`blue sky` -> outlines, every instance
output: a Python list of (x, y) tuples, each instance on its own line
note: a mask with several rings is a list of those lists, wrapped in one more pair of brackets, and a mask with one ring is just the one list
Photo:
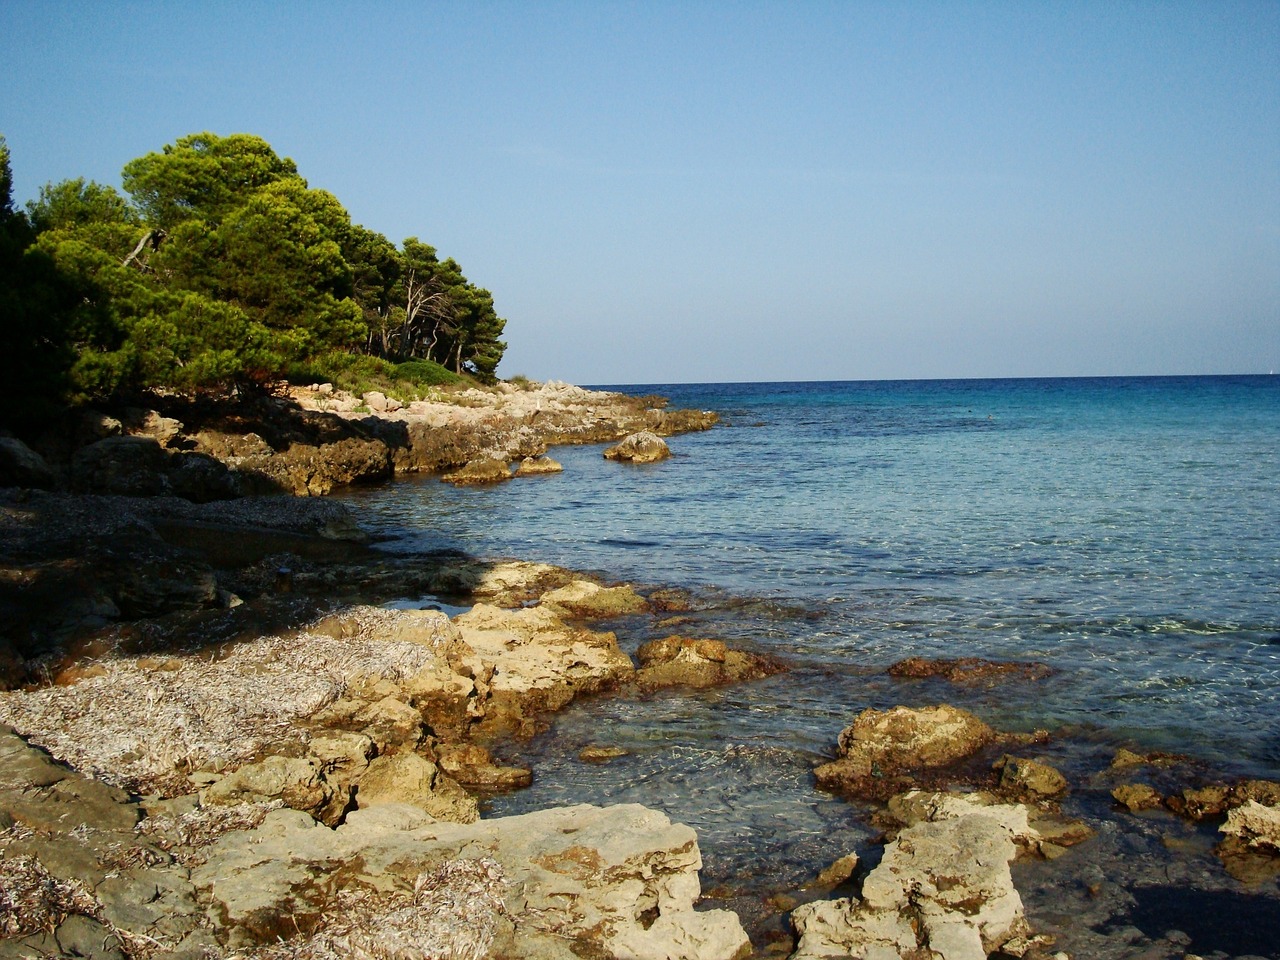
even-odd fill
[(493, 291), (510, 346), (499, 373), (586, 383), (1263, 372), (1280, 368), (1280, 2), (932, 3), (136, 3), (0, 0), (0, 129), (12, 150), (17, 200), (32, 199), (42, 183), (79, 175), (118, 186), (123, 164), (193, 131), (257, 133), (294, 160), (312, 185), (333, 191), (359, 222), (397, 241), (414, 234), (460, 262), (471, 280)]

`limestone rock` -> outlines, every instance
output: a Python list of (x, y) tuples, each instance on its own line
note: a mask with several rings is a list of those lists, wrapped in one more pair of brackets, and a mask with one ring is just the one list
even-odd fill
[(629, 754), (629, 751), (622, 747), (614, 746), (587, 745), (580, 750), (578, 757), (580, 761), (587, 763), (605, 763)]
[(502, 766), (495, 763), (489, 750), (477, 744), (443, 744), (437, 748), (439, 766), (461, 784), (489, 791), (508, 791), (529, 786), (532, 782), (532, 771), (526, 768)]
[(1244, 804), (1229, 811), (1220, 832), (1239, 841), (1246, 847), (1254, 851), (1280, 855), (1280, 806), (1266, 806), (1254, 800), (1248, 800)]
[(287, 807), (307, 813), (321, 822), (331, 826), (339, 822), (351, 801), (351, 790), (339, 790), (328, 780), (317, 760), (271, 756), (260, 762), (243, 766), (201, 791), (201, 803), (205, 805), (230, 805), (248, 802), (259, 802), (280, 799)]
[(123, 432), (129, 435), (148, 437), (154, 440), (162, 446), (169, 446), (171, 442), (181, 434), (184, 425), (176, 419), (164, 416), (154, 410), (131, 408), (123, 412), (121, 422)]
[(76, 491), (99, 494), (114, 494), (130, 496), (154, 496), (167, 492), (164, 477), (169, 455), (152, 437), (111, 436), (87, 445), (76, 452), (72, 462), (72, 484)]
[(987, 724), (968, 712), (948, 705), (914, 708), (900, 706), (884, 711), (869, 709), (862, 712), (838, 737), (838, 760), (817, 767), (815, 774), (821, 787), (865, 796), (886, 796), (896, 791), (905, 774), (927, 769), (946, 767), (970, 756), (995, 739), (995, 733)]
[(511, 479), (512, 473), (507, 462), (492, 458), (470, 460), (463, 467), (441, 476), (442, 481), (458, 485), (481, 485), (501, 482)]
[(549, 456), (527, 457), (521, 460), (516, 469), (516, 476), (528, 476), (553, 474), (563, 472), (563, 465), (550, 457)]
[(391, 756), (380, 757), (372, 761), (360, 781), (356, 798), (361, 810), (379, 804), (408, 804), (419, 808), (435, 819), (461, 823), (471, 823), (478, 819), (479, 814), (475, 800), (455, 781), (430, 761), (415, 753), (402, 752)]
[(370, 391), (362, 395), (362, 401), (373, 413), (388, 413), (400, 410), (403, 406), (400, 401), (388, 397), (380, 391)]
[(606, 618), (639, 613), (646, 609), (645, 601), (629, 586), (604, 587), (588, 581), (576, 580), (562, 587), (543, 593), (540, 603), (562, 614), (586, 618)]
[(56, 476), (43, 458), (20, 440), (10, 437), (0, 437), (0, 487), (14, 487), (52, 489), (56, 483)]
[(975, 657), (952, 659), (931, 659), (920, 657), (912, 657), (893, 664), (886, 672), (891, 676), (902, 678), (914, 678), (941, 677), (955, 683), (978, 683), (991, 684), (998, 681), (1018, 679), (1032, 681), (1041, 680), (1053, 672), (1046, 664), (1034, 662), (996, 662)]
[(1163, 798), (1160, 793), (1149, 785), (1137, 783), (1129, 783), (1120, 785), (1111, 791), (1113, 798), (1119, 803), (1128, 809), (1130, 813), (1137, 813), (1145, 810), (1158, 809), (1162, 807), (1164, 803)]
[(880, 864), (864, 880), (861, 900), (845, 899), (808, 903), (793, 912), (793, 922), (800, 938), (793, 960), (840, 956), (890, 959), (906, 956), (938, 956), (951, 960), (981, 960), (1028, 932), (1020, 896), (1013, 884), (1010, 867), (1019, 850), (1014, 840), (1027, 833), (1025, 808), (974, 805), (948, 808), (944, 805), (936, 810), (937, 819), (925, 819), (906, 828), (886, 848)]
[(1203, 787), (1184, 789), (1180, 795), (1169, 796), (1166, 804), (1175, 812), (1192, 820), (1203, 820), (1222, 815), (1253, 800), (1267, 806), (1280, 806), (1280, 783), (1258, 780), (1247, 780), (1232, 784), (1211, 784)]
[(258, 829), (227, 834), (211, 848), (206, 863), (192, 871), (192, 881), (211, 901), (210, 915), (228, 934), (229, 946), (237, 949), (313, 931), (336, 895), (345, 889), (376, 891), (412, 890), (418, 876), (479, 850), (492, 858), (506, 880), (505, 917), (491, 956), (565, 958), (576, 955), (677, 960), (734, 960), (750, 948), (737, 916), (725, 911), (694, 911), (701, 860), (694, 832), (636, 804), (602, 808), (583, 805), (469, 824), (438, 822), (412, 807), (389, 804), (356, 811), (337, 830), (325, 830), (290, 810), (270, 813)]
[(851, 853), (838, 859), (820, 871), (812, 886), (821, 889), (829, 890), (849, 880), (856, 869), (859, 859), (856, 853)]
[(671, 686), (684, 686), (703, 688), (764, 677), (782, 671), (782, 665), (774, 659), (730, 649), (722, 641), (674, 636), (647, 642), (636, 651), (641, 667), (636, 674), (636, 683), (645, 690)]
[(655, 434), (647, 431), (642, 431), (628, 436), (619, 443), (605, 450), (603, 455), (607, 459), (641, 464), (658, 462), (672, 456), (667, 443)]
[(472, 717), (489, 732), (512, 731), (527, 735), (536, 732), (538, 715), (561, 708), (579, 694), (594, 692), (630, 679), (634, 673), (633, 663), (618, 647), (615, 635), (572, 628), (547, 608), (538, 607), (509, 611), (488, 604), (477, 604), (471, 611), (454, 618), (471, 653), (461, 661), (476, 687), (467, 704)]
[(312, 737), (308, 752), (318, 765), (323, 777), (338, 789), (349, 788), (359, 781), (368, 767), (370, 760), (376, 755), (376, 746), (370, 737), (361, 733), (345, 731), (332, 731)]
[(1050, 765), (1039, 761), (1005, 755), (994, 767), (1000, 774), (999, 791), (1019, 799), (1031, 801), (1051, 799), (1065, 794), (1068, 785), (1065, 777)]
[(501, 607), (515, 608), (527, 605), (546, 591), (564, 586), (578, 578), (566, 569), (548, 564), (523, 561), (480, 561), (470, 557), (443, 558), (430, 572), (429, 590), (441, 595), (465, 596)]

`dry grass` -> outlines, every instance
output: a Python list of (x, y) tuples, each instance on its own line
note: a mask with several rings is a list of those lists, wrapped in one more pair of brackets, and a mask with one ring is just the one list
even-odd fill
[(335, 908), (325, 916), (320, 933), (305, 939), (265, 947), (235, 960), (443, 960), (479, 960), (488, 956), (504, 907), (506, 881), (499, 864), (490, 858), (450, 860), (417, 878), (414, 891), (380, 895), (366, 889), (340, 892)]
[[(435, 663), (440, 654), (423, 644), (370, 641), (365, 636), (344, 641), (305, 633), (230, 644), (211, 653), (175, 655), (162, 659), (112, 656), (96, 662), (97, 668), (70, 686), (0, 693), (0, 719), (78, 770), (133, 791), (169, 795), (191, 792), (187, 777), (191, 771), (233, 768), (274, 745), (306, 738), (298, 724), (341, 697), (353, 680), (370, 676), (401, 680)], [(371, 622), (368, 636), (377, 632)]]
[(225, 806), (202, 807), (181, 815), (148, 817), (140, 822), (136, 828), (139, 835), (151, 841), (169, 853), (183, 866), (190, 867), (205, 862), (205, 849), (227, 833), (236, 830), (250, 830), (260, 825), (268, 813), (283, 806), (283, 800), (261, 802), (249, 802)]
[(78, 914), (98, 919), (101, 914), (101, 905), (80, 881), (61, 881), (51, 875), (33, 855), (0, 859), (0, 937), (19, 937), (53, 930), (68, 916)]
[(65, 881), (52, 876), (35, 856), (22, 856), (0, 860), (0, 939), (23, 937), (44, 933), (51, 933), (69, 916), (80, 915), (98, 921), (118, 940), (126, 956), (136, 960), (149, 960), (158, 953), (173, 948), (160, 940), (121, 929), (104, 917), (102, 904), (80, 880)]

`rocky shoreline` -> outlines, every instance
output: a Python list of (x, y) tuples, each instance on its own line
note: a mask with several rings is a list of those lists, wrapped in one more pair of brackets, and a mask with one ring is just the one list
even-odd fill
[[(754, 956), (905, 958), (1066, 957), (1027, 918), (1014, 876), (1019, 865), (1069, 863), (1076, 845), (1108, 842), (1062, 806), (1072, 787), (1043, 757), (1048, 733), (1009, 735), (950, 705), (863, 711), (852, 717), (815, 777), (823, 788), (874, 808), (885, 846), (865, 865), (849, 850), (803, 890), (777, 894), (775, 915), (789, 914), (789, 935), (750, 940), (737, 914), (699, 908), (701, 856), (694, 831), (639, 805), (565, 807), (505, 818), (481, 819), (484, 797), (526, 786), (537, 772), (502, 758), (509, 743), (537, 732), (574, 699), (749, 682), (787, 669), (770, 655), (676, 632), (687, 598), (673, 588), (633, 587), (530, 561), (484, 561), (451, 553), (395, 557), (374, 550), (344, 505), (313, 495), (414, 470), (458, 474), (454, 482), (490, 482), (533, 473), (554, 443), (632, 441), (611, 452), (620, 459), (661, 459), (660, 436), (711, 427), (715, 415), (549, 383), (459, 394), (451, 402), (398, 405), (375, 393), (356, 399), (313, 388), (231, 409), (185, 405), (91, 414), (30, 446), (4, 437), (0, 479), (0, 615), (0, 956), (334, 958), (338, 957), (731, 958)], [(1274, 879), (1280, 846), (1280, 786), (1261, 781), (1200, 785), (1182, 759), (1120, 752), (1108, 774), (1118, 816), (1178, 816), (1223, 825), (1218, 852), (1235, 876)], [(963, 683), (1036, 682), (1048, 667), (968, 661), (903, 661), (890, 674)], [(640, 620), (649, 640), (628, 657), (617, 634)], [(428, 595), (443, 609), (387, 609), (384, 602)], [(582, 762), (607, 763), (615, 753), (607, 741), (583, 750)], [(1175, 939), (1151, 957), (1181, 956)]]

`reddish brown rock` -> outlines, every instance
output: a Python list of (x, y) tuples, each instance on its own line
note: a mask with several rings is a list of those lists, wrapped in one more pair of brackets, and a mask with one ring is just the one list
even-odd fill
[(839, 735), (837, 760), (818, 766), (815, 772), (819, 786), (866, 797), (887, 797), (899, 791), (909, 774), (949, 767), (971, 756), (996, 739), (995, 731), (972, 713), (947, 705), (916, 708), (900, 706), (883, 711), (872, 709), (865, 710)]
[(1048, 764), (1030, 759), (1013, 757), (1006, 755), (993, 768), (1000, 773), (999, 790), (1001, 794), (1025, 801), (1043, 801), (1059, 797), (1067, 791), (1068, 784), (1065, 777), (1057, 770)]
[(1162, 808), (1164, 802), (1160, 793), (1147, 784), (1129, 783), (1117, 787), (1111, 791), (1113, 798), (1132, 813), (1136, 813), (1146, 810)]
[(933, 677), (941, 677), (949, 681), (959, 683), (992, 683), (1005, 680), (1019, 680), (1038, 681), (1050, 675), (1052, 671), (1048, 665), (1036, 662), (996, 662), (974, 657), (951, 659), (932, 659), (920, 657), (913, 657), (895, 663), (886, 671), (889, 675), (899, 678), (919, 679)]
[(696, 639), (674, 636), (648, 642), (639, 648), (636, 655), (641, 665), (636, 674), (636, 684), (645, 690), (673, 686), (704, 688), (735, 682), (762, 678), (786, 669), (776, 658), (730, 649), (720, 640)]

